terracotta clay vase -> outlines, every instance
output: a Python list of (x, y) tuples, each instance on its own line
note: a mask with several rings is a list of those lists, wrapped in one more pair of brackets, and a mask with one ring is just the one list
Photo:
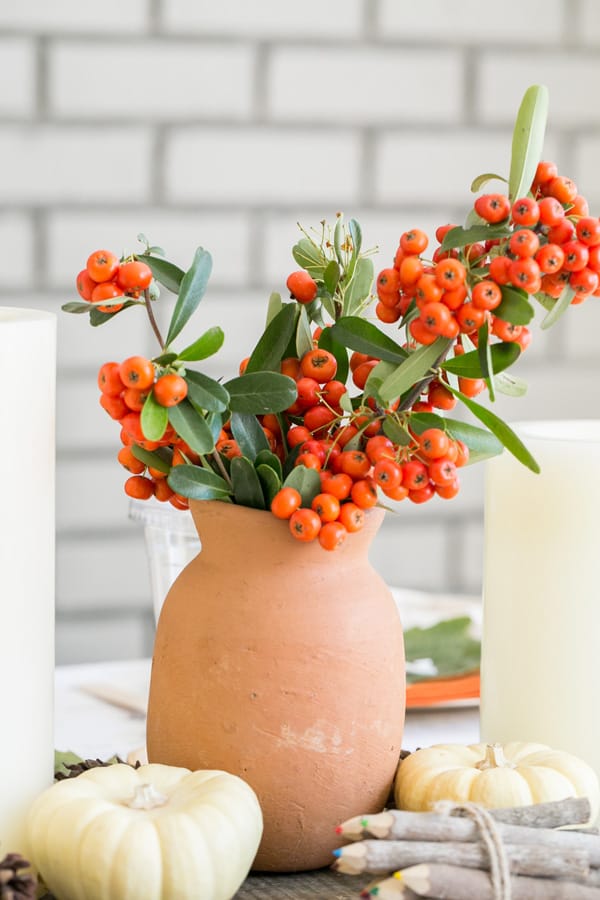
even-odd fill
[(286, 524), (266, 512), (216, 501), (190, 503), (202, 545), (201, 553), (185, 568), (169, 592), (158, 623), (152, 669), (146, 742), (150, 761), (192, 768), (218, 768), (241, 776), (256, 791), (264, 814), (264, 835), (253, 867), (260, 871), (301, 871), (331, 864), (331, 852), (340, 842), (334, 827), (349, 816), (381, 810), (386, 804), (400, 753), (404, 718), (404, 657), (402, 632), (397, 609), (388, 588), (368, 562), (368, 547), (383, 519), (382, 510), (370, 510), (363, 531), (350, 535), (340, 549), (330, 554), (316, 542), (304, 545), (291, 537)]

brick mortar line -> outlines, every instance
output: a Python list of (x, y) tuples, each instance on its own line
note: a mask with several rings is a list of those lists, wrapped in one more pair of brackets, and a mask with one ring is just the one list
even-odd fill
[(40, 37), (35, 40), (35, 57), (34, 61), (35, 71), (35, 104), (34, 108), (38, 121), (44, 121), (46, 117), (49, 106), (49, 98), (48, 94), (49, 82), (48, 74), (49, 66), (48, 42), (44, 37)]
[(270, 47), (266, 44), (257, 42), (252, 63), (252, 94), (251, 103), (252, 113), (251, 120), (261, 124), (266, 124), (268, 120), (268, 108), (269, 80), (271, 64)]
[(462, 74), (463, 82), (463, 97), (464, 109), (463, 113), (466, 126), (472, 128), (477, 125), (477, 105), (476, 101), (477, 91), (476, 87), (477, 81), (476, 74), (480, 63), (481, 55), (477, 48), (473, 48), (465, 54), (463, 62), (463, 70)]

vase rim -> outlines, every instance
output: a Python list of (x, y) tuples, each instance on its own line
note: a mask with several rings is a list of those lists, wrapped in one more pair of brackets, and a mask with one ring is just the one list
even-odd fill
[(0, 324), (17, 326), (32, 322), (41, 322), (56, 321), (56, 314), (43, 310), (27, 308), (0, 306)]
[(531, 420), (514, 422), (510, 424), (521, 438), (532, 440), (538, 440), (542, 442), (589, 443), (600, 443), (600, 419), (545, 419), (543, 420)]

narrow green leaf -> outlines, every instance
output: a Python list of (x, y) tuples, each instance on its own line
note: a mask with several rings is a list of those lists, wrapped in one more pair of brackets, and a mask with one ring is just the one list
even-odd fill
[(497, 226), (487, 225), (476, 225), (466, 229), (458, 226), (450, 230), (444, 237), (441, 247), (442, 251), (464, 247), (466, 245), (506, 236), (511, 233), (509, 228), (501, 225)]
[(346, 392), (342, 394), (339, 400), (339, 405), (344, 412), (351, 414), (354, 412), (353, 402), (347, 390)]
[(229, 401), (229, 394), (222, 384), (200, 372), (193, 370), (187, 369), (185, 379), (188, 385), (188, 397), (193, 404), (203, 410), (218, 412), (222, 412), (228, 407)]
[(126, 309), (131, 307), (141, 305), (136, 301), (128, 301), (123, 304), (122, 309), (115, 312), (103, 312), (89, 303), (90, 323), (93, 327), (97, 327), (106, 323)]
[(224, 386), (230, 394), (230, 409), (234, 411), (250, 413), (255, 415), (285, 411), (293, 403), (297, 396), (296, 384), (291, 378), (275, 372), (248, 372), (229, 381)]
[(141, 413), (140, 423), (143, 434), (146, 439), (152, 441), (159, 441), (163, 436), (168, 425), (169, 418), (168, 409), (157, 402), (152, 390), (145, 400)]
[(267, 309), (267, 313), (265, 327), (267, 327), (275, 317), (283, 308), (283, 304), (281, 296), (278, 292), (272, 292), (269, 297)]
[(473, 180), (470, 188), (471, 192), (476, 193), (490, 181), (499, 181), (507, 183), (507, 179), (500, 175), (493, 173), (486, 173), (478, 176)]
[(538, 464), (522, 442), (508, 425), (492, 412), (453, 388), (447, 387), (451, 392), (497, 437), (511, 454), (534, 473), (540, 473), (540, 468)]
[(269, 450), (262, 450), (257, 453), (255, 461), (255, 466), (265, 465), (274, 470), (280, 480), (283, 479), (282, 464), (279, 458)]
[(545, 330), (553, 326), (556, 322), (564, 313), (568, 308), (575, 294), (573, 288), (567, 283), (560, 296), (555, 302), (551, 309), (541, 322), (541, 328)]
[(534, 295), (539, 304), (547, 311), (551, 311), (554, 307), (556, 303), (556, 299), (548, 295), (545, 292), (541, 291)]
[(502, 300), (498, 307), (494, 311), (494, 315), (503, 320), (515, 325), (526, 325), (531, 321), (534, 316), (534, 308), (527, 298), (527, 293), (521, 289), (504, 285), (501, 286)]
[(251, 354), (246, 370), (246, 374), (258, 372), (263, 372), (268, 370), (278, 372), (287, 348), (295, 333), (297, 318), (299, 314), (297, 303), (291, 303), (283, 306), (281, 310), (272, 320), (266, 328)]
[(487, 383), (490, 400), (495, 401), (494, 380), (494, 371), (492, 355), (489, 340), (489, 329), (487, 321), (478, 329), (478, 348), (477, 350), (481, 367), (482, 374)]
[[(444, 370), (465, 378), (479, 378), (484, 377), (477, 350), (475, 350), (445, 361), (440, 366)], [(521, 353), (519, 345), (515, 342), (500, 342), (490, 346), (493, 370), (496, 375), (509, 367), (517, 360)]]
[(495, 381), (497, 390), (501, 393), (510, 396), (517, 397), (524, 396), (527, 391), (527, 385), (525, 381), (511, 374), (503, 372), (496, 375)]
[(445, 353), (452, 343), (449, 339), (439, 337), (431, 345), (423, 346), (411, 353), (383, 383), (380, 388), (380, 394), (384, 401), (388, 403), (399, 397), (406, 391), (410, 389), (427, 375)]
[(303, 305), (300, 310), (296, 332), (296, 355), (301, 359), (303, 355), (313, 349), (313, 344), (311, 328), (306, 307)]
[(338, 262), (342, 267), (344, 264), (344, 253), (342, 249), (342, 246), (344, 242), (344, 228), (343, 217), (341, 214), (337, 217), (334, 229), (334, 249)]
[(280, 489), (282, 484), (281, 479), (271, 466), (261, 464), (256, 466), (256, 471), (262, 487), (264, 498), (266, 508), (270, 509), (271, 503), (273, 499)]
[(174, 294), (178, 294), (185, 272), (176, 265), (161, 258), (146, 254), (136, 255), (137, 259), (146, 263), (150, 268), (155, 279), (166, 288)]
[(446, 421), (443, 417), (436, 414), (423, 412), (424, 413), (410, 413), (410, 427), (418, 436), (426, 430), (430, 428), (437, 428), (442, 430), (446, 430)]
[(215, 354), (222, 347), (224, 340), (224, 332), (218, 325), (210, 328), (200, 337), (194, 342), (183, 350), (179, 355), (180, 359), (186, 361), (196, 361), (205, 359)]
[(61, 306), (61, 310), (70, 313), (80, 314), (89, 313), (92, 308), (89, 302), (71, 301), (66, 303)]
[(353, 218), (351, 218), (348, 223), (348, 231), (352, 241), (353, 253), (356, 257), (360, 252), (362, 245), (362, 230), (360, 224)]
[(170, 345), (175, 338), (183, 329), (197, 308), (205, 292), (212, 269), (212, 258), (209, 252), (200, 247), (196, 251), (192, 265), (185, 274), (181, 282), (179, 293), (172, 316), (166, 340), (167, 345)]
[(502, 452), (502, 443), (496, 436), (489, 431), (458, 420), (450, 419), (445, 419), (445, 428), (453, 439), (462, 441), (470, 450), (469, 465), (497, 455)]
[(332, 295), (334, 294), (340, 279), (340, 268), (338, 262), (335, 260), (331, 260), (326, 267), (324, 272), (323, 279), (326, 290)]
[(153, 358), (153, 362), (161, 366), (167, 366), (171, 365), (174, 361), (178, 359), (178, 354), (175, 352), (167, 352), (161, 354), (158, 356)]
[(197, 412), (189, 401), (186, 399), (168, 410), (169, 421), (178, 434), (196, 453), (204, 454), (214, 451), (214, 440), (210, 429), (204, 417)]
[(335, 339), (333, 331), (331, 327), (327, 327), (322, 330), (318, 343), (319, 348), (327, 350), (335, 356), (337, 362), (336, 379), (346, 384), (349, 368), (348, 354), (345, 346)]
[(261, 482), (252, 462), (243, 456), (231, 459), (231, 475), (235, 500), (237, 504), (248, 507), (262, 510), (266, 508)]
[(387, 415), (383, 423), (383, 433), (394, 443), (400, 446), (409, 446), (413, 440), (410, 434), (406, 428), (394, 419)]
[(206, 416), (206, 421), (211, 433), (214, 444), (218, 441), (224, 423), (229, 417), (229, 411), (223, 413), (215, 411), (211, 412), (209, 411)]
[(352, 316), (359, 310), (364, 300), (369, 297), (374, 278), (374, 270), (373, 261), (369, 258), (359, 258), (356, 263), (353, 275), (348, 284), (344, 287), (343, 306), (343, 316)]
[(313, 499), (321, 491), (321, 484), (319, 474), (314, 469), (310, 469), (302, 465), (294, 467), (284, 480), (283, 487), (294, 487), (300, 494), (302, 498), (301, 507), (310, 507)]
[(307, 238), (302, 238), (298, 242), (292, 249), (292, 254), (297, 263), (311, 275), (314, 279), (323, 280), (324, 272), (328, 262), (320, 248)]
[(371, 397), (382, 406), (385, 407), (385, 403), (380, 395), (380, 388), (383, 383), (397, 368), (396, 364), (385, 361), (381, 361), (372, 369), (367, 378), (363, 391), (364, 397)]
[(173, 467), (168, 477), (168, 484), (175, 492), (190, 499), (205, 500), (223, 500), (230, 496), (231, 491), (226, 481), (211, 470), (193, 465), (185, 464)]
[(372, 323), (359, 317), (349, 316), (340, 318), (329, 330), (333, 338), (342, 345), (349, 348), (389, 362), (402, 363), (410, 354)]
[(231, 429), (233, 437), (238, 443), (244, 457), (254, 461), (258, 453), (261, 451), (269, 449), (269, 444), (264, 432), (255, 415), (237, 412), (233, 412), (231, 416)]
[(509, 182), (509, 196), (512, 201), (526, 195), (529, 191), (542, 153), (549, 103), (547, 87), (541, 85), (532, 85), (525, 93), (516, 118), (513, 134)]
[(163, 456), (162, 448), (155, 451), (150, 451), (134, 443), (130, 447), (133, 456), (142, 462), (146, 465), (156, 469), (166, 474), (170, 473), (171, 467), (170, 460), (166, 458), (166, 452)]

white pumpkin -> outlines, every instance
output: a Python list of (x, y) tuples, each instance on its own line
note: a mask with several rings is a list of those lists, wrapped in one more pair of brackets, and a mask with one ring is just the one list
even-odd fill
[(219, 771), (197, 771), (157, 764), (142, 766), (136, 770), (124, 764), (94, 768), (76, 777), (56, 783), (37, 798), (30, 811), (27, 824), (29, 855), (51, 892), (63, 900), (231, 900), (251, 868), (262, 834), (262, 814), (255, 793), (241, 778)]
[(554, 750), (542, 744), (513, 742), (502, 746), (481, 744), (468, 745), (442, 744), (418, 750), (403, 760), (396, 776), (394, 793), (398, 809), (417, 811), (429, 810), (436, 801), (447, 800), (458, 802), (471, 801), (479, 803), (488, 808), (518, 806), (573, 797), (588, 797), (592, 807), (591, 822), (597, 818), (600, 802), (600, 790), (597, 776), (587, 763), (568, 753)]

